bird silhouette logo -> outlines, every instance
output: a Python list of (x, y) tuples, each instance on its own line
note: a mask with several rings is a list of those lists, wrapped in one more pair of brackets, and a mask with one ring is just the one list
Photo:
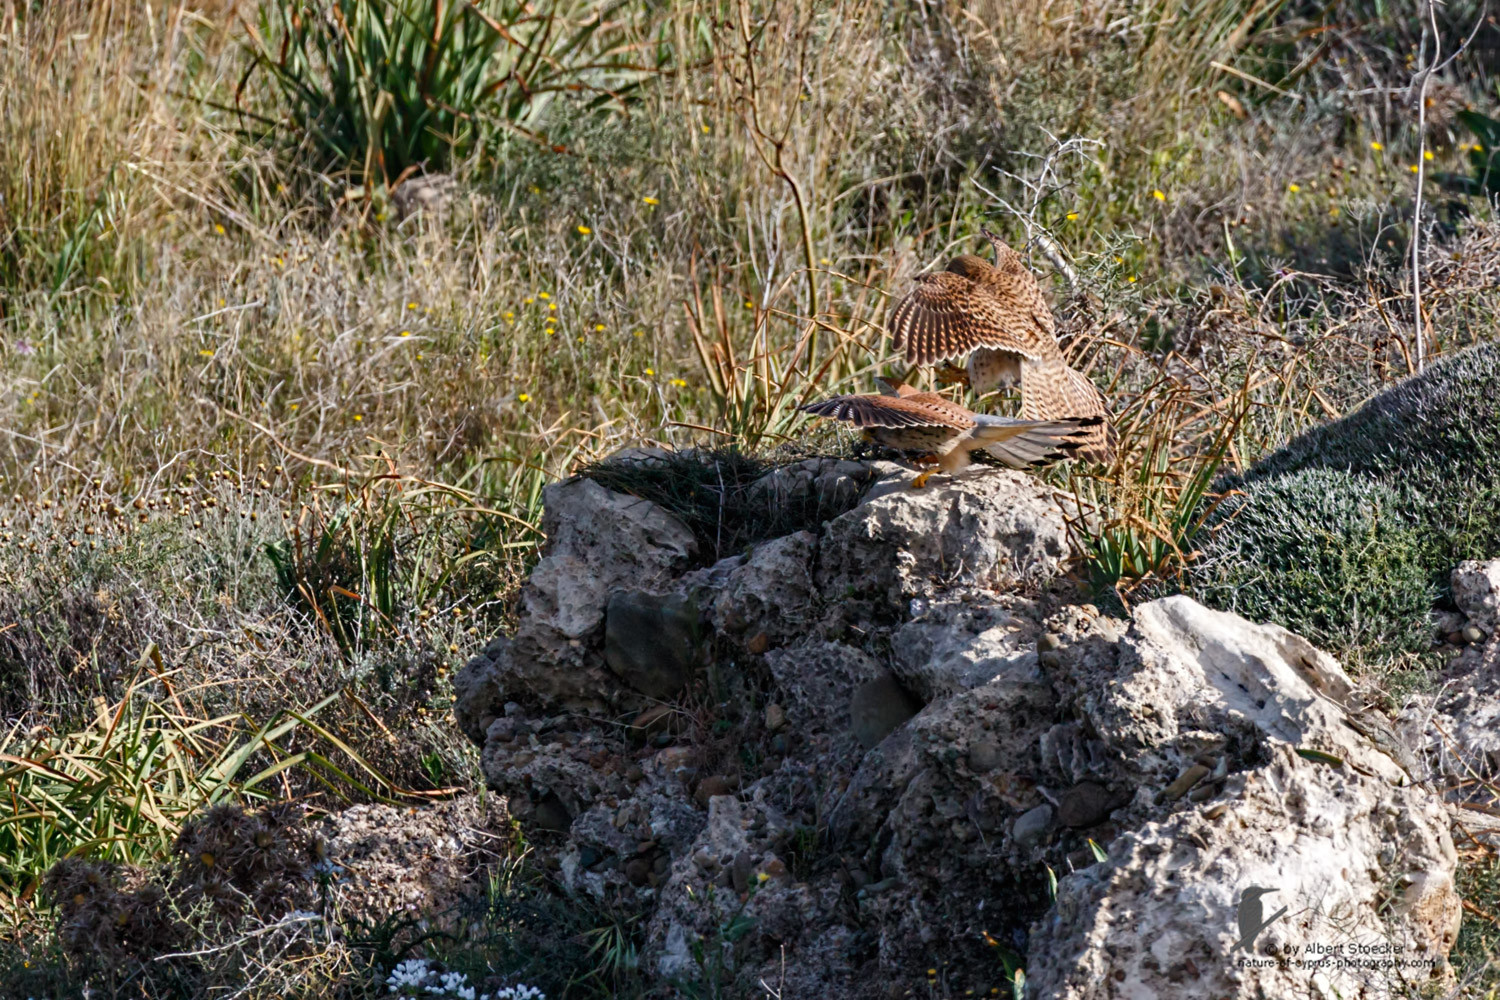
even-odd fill
[(1242, 892), (1237, 910), (1237, 919), (1240, 938), (1231, 950), (1240, 949), (1249, 952), (1256, 939), (1265, 929), (1285, 915), (1288, 909), (1284, 906), (1268, 918), (1264, 918), (1263, 896), (1278, 892), (1277, 889), (1252, 886)]

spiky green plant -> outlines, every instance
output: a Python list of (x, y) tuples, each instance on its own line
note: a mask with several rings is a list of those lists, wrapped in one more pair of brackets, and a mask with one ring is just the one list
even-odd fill
[(494, 129), (527, 129), (555, 97), (566, 92), (588, 95), (588, 108), (619, 104), (649, 69), (609, 55), (620, 44), (625, 3), (564, 2), (535, 5), (507, 0), (342, 0), (314, 4), (298, 0), (268, 0), (260, 5), (257, 31), (249, 48), (254, 68), (268, 72), (284, 103), (288, 132), (274, 132), (307, 156), (315, 169), (347, 169), (373, 181), (393, 182), (412, 169), (442, 170), (473, 153)]

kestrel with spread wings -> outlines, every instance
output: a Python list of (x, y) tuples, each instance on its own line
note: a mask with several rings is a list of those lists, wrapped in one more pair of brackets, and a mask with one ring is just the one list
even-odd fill
[(945, 270), (916, 276), (916, 286), (895, 307), (890, 320), (895, 339), (910, 364), (929, 365), (966, 359), (967, 381), (979, 396), (995, 388), (1019, 384), (1022, 398), (1021, 416), (1026, 419), (1098, 418), (1077, 454), (1084, 459), (1108, 461), (1113, 451), (1104, 397), (1086, 376), (1069, 366), (1058, 345), (1052, 313), (1034, 276), (1018, 254), (989, 230), (981, 230), (996, 250), (994, 265), (975, 255), (962, 255), (950, 261)]
[(1085, 443), (1088, 435), (1102, 422), (1099, 416), (1056, 420), (1029, 420), (978, 414), (936, 393), (920, 392), (906, 384), (883, 384), (882, 394), (839, 396), (801, 407), (807, 413), (852, 423), (880, 445), (915, 455), (918, 464), (937, 466), (920, 474), (911, 486), (920, 488), (937, 469), (951, 475), (972, 464), (971, 451), (985, 451), (1015, 469), (1065, 457)]

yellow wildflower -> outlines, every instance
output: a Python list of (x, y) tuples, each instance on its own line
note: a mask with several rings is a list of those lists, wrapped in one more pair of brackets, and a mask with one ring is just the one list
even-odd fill
[(418, 308), (418, 303), (414, 302), (408, 302), (406, 308), (409, 310), (414, 310)]
[(635, 330), (632, 335), (637, 338), (642, 338), (646, 335), (644, 330)]
[(1159, 189), (1157, 189), (1152, 191), (1152, 195), (1157, 201), (1165, 202), (1167, 196)]
[(683, 379), (679, 378), (674, 378), (669, 382), (674, 386), (680, 388), (684, 388), (687, 386), (687, 382)]
[(517, 398), (519, 402), (524, 403), (529, 402), (531, 398), (528, 394), (523, 392), (519, 394)]
[(587, 225), (580, 224), (576, 227), (579, 234), (587, 236), (591, 234), (592, 231)]
[(556, 303), (549, 303), (548, 306), (549, 311), (556, 311), (557, 307)]
[(1294, 183), (1288, 184), (1288, 191), (1292, 193), (1296, 193), (1301, 190), (1300, 185)]
[(217, 234), (222, 236), (226, 234), (225, 227), (221, 224), (216, 223), (214, 226), (214, 229)]
[(538, 297), (544, 301), (549, 300), (550, 298), (550, 293), (542, 292), (538, 293)]
[(594, 328), (596, 332), (603, 332), (607, 329), (606, 325), (602, 324), (596, 324)]
[(1410, 172), (1414, 173), (1418, 173), (1420, 170), (1420, 166), (1417, 164), (1412, 164), (1409, 168)]
[(1069, 221), (1075, 221), (1079, 218), (1079, 214), (1076, 212), (1068, 212), (1065, 218)]
[(1431, 162), (1434, 158), (1434, 154), (1431, 150), (1426, 150), (1423, 154), (1424, 159)]
[(224, 307), (226, 303), (225, 299), (221, 297), (217, 301), (218, 307)]
[(213, 350), (202, 349), (198, 352), (200, 356), (212, 358), (214, 354)]
[(653, 368), (649, 367), (645, 369), (645, 374), (648, 376), (653, 376), (656, 374)]
[(645, 196), (643, 199), (644, 203), (650, 206), (656, 206), (660, 204), (659, 200), (651, 196)]
[(1383, 150), (1383, 144), (1378, 141), (1373, 141), (1370, 143), (1370, 147), (1374, 152), (1379, 152)]
[(359, 422), (363, 420), (363, 416), (360, 414), (356, 414), (352, 417), (354, 421)]
[(405, 338), (410, 337), (412, 333), (408, 330), (402, 330), (400, 333), (400, 337)]

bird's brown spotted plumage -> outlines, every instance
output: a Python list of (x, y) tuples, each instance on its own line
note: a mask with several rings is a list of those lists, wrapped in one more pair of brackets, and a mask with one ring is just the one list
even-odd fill
[(867, 432), (877, 442), (892, 449), (917, 454), (950, 474), (970, 465), (970, 451), (985, 451), (1016, 469), (1069, 456), (1099, 420), (1034, 421), (977, 414), (937, 393), (921, 393), (900, 383), (889, 392), (878, 395), (838, 396), (802, 407), (807, 413), (847, 422)]
[(1037, 363), (1060, 357), (1051, 312), (1035, 279), (1012, 249), (998, 244), (999, 267), (969, 254), (952, 259), (945, 270), (918, 276), (913, 290), (896, 305), (891, 317), (891, 327), (897, 347), (903, 350), (908, 363), (922, 365), (963, 358), (980, 348), (1010, 352)]
[(979, 396), (998, 386), (1020, 384), (1023, 418), (1033, 420), (1090, 419), (1089, 427), (1076, 453), (1087, 460), (1108, 461), (1112, 455), (1113, 430), (1108, 426), (1106, 401), (1085, 375), (1068, 366), (1056, 339), (1054, 320), (1038, 283), (1017, 253), (988, 231), (983, 231), (997, 252), (994, 265), (977, 256), (963, 255), (951, 260), (944, 271), (919, 276), (913, 289), (893, 309), (890, 329), (909, 364), (922, 365), (965, 359), (970, 386)]

